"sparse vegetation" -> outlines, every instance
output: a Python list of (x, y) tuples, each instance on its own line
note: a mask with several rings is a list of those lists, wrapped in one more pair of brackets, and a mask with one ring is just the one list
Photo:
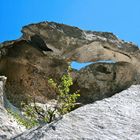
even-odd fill
[(71, 68), (69, 65), (67, 72), (64, 74), (63, 75), (59, 84), (54, 81), (53, 79), (49, 79), (48, 81), (49, 85), (53, 88), (57, 95), (57, 101), (55, 106), (51, 108), (48, 108), (44, 109), (36, 104), (35, 100), (31, 102), (33, 102), (33, 104), (29, 103), (29, 104), (22, 103), (21, 105), (24, 113), (23, 114), (24, 117), (23, 118), (18, 114), (16, 114), (10, 111), (11, 114), (16, 118), (19, 123), (23, 125), (27, 128), (31, 128), (32, 127), (40, 124), (41, 123), (49, 123), (56, 119), (57, 118), (71, 111), (75, 106), (76, 101), (79, 96), (80, 96), (79, 91), (77, 91), (74, 93), (70, 93), (70, 86), (74, 85), (73, 84), (73, 81), (71, 76), (70, 74)]
[(16, 120), (19, 124), (24, 126), (28, 129), (29, 129), (35, 126), (39, 125), (39, 124), (36, 120), (32, 119), (28, 119), (24, 117), (26, 116), (22, 116), (22, 115), (17, 113), (13, 111), (8, 109), (8, 111), (7, 109), (8, 113), (10, 113)]

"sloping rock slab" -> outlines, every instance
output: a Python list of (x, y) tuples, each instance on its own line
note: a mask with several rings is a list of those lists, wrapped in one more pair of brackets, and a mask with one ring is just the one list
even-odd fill
[(70, 139), (74, 140), (81, 139), (103, 140), (139, 140), (140, 138), (140, 85), (133, 85), (128, 89), (119, 93), (114, 96), (110, 98), (105, 99), (101, 101), (98, 101), (93, 104), (89, 104), (82, 107), (64, 116), (63, 119), (49, 125), (45, 125), (41, 127), (35, 128), (20, 135), (12, 139), (15, 140), (53, 140), (57, 139), (66, 140)]

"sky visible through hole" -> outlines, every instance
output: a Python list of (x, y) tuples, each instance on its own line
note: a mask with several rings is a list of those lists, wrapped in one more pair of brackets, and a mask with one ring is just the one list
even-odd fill
[(1, 0), (0, 3), (1, 8), (0, 9), (0, 42), (8, 40), (18, 39), (21, 35), (21, 30), (22, 26), (32, 23), (35, 23), (43, 21), (52, 21), (66, 24), (79, 27), (83, 29), (97, 31), (105, 31), (112, 32), (120, 38), (124, 40), (133, 42), (138, 45), (140, 45), (140, 0), (114, 0), (116, 1), (110, 0)]
[(99, 60), (101, 61), (91, 62), (86, 62), (82, 63), (74, 61), (71, 62), (71, 67), (77, 70), (79, 70), (86, 67), (87, 66), (91, 64), (102, 63), (115, 63), (115, 61), (109, 60)]

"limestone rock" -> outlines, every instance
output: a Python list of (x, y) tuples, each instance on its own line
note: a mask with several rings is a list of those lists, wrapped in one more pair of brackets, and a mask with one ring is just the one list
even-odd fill
[(4, 104), (5, 97), (4, 93), (5, 85), (7, 79), (8, 78), (4, 76), (0, 76), (0, 106), (3, 107), (4, 107), (4, 105), (5, 103)]
[(17, 135), (18, 134), (24, 132), (26, 130), (25, 127), (22, 126), (18, 124), (14, 118), (12, 117), (14, 116), (9, 115), (5, 109), (0, 106), (0, 140), (7, 140), (12, 137)]
[(94, 102), (96, 103), (86, 105), (70, 113), (65, 115), (62, 119), (49, 125), (47, 125), (41, 126), (25, 132), (22, 134), (13, 138), (12, 140), (53, 140), (59, 139), (63, 140), (70, 139), (74, 140), (81, 139), (104, 140), (138, 140), (140, 137), (140, 103), (140, 85), (134, 85), (130, 87), (130, 88), (119, 93), (110, 98), (104, 99), (105, 100)]
[(14, 105), (19, 106), (21, 102), (21, 101), (25, 101), (31, 97), (35, 97), (36, 101), (44, 103), (49, 99), (53, 99), (57, 96), (56, 95), (49, 86), (48, 83), (48, 79), (51, 78), (55, 77), (55, 79), (58, 79), (63, 73), (65, 69), (67, 69), (68, 65), (63, 59), (59, 57), (51, 56), (44, 55), (41, 51), (27, 43), (23, 42), (19, 42), (13, 47), (9, 48), (7, 53), (5, 57), (4, 55), (0, 62), (0, 73), (5, 76), (8, 77), (6, 85), (6, 91), (7, 97)]
[[(48, 100), (56, 98), (56, 95), (49, 86), (47, 81), (50, 77), (58, 81), (67, 68), (69, 62), (75, 61), (82, 62), (94, 62), (100, 60), (111, 60), (117, 63), (108, 65), (104, 64), (98, 64), (103, 66), (96, 67), (99, 65), (93, 65), (84, 69), (84, 70), (73, 72), (74, 81), (75, 81), (73, 89), (79, 87), (81, 91), (81, 101), (84, 102), (82, 99), (87, 95), (87, 99), (91, 102), (102, 98), (110, 96), (117, 92), (126, 88), (132, 84), (140, 82), (140, 52), (138, 46), (130, 42), (126, 42), (122, 40), (117, 38), (113, 33), (105, 32), (87, 31), (79, 29), (79, 28), (53, 22), (42, 22), (37, 24), (32, 24), (22, 27), (22, 36), (17, 40), (4, 42), (0, 44), (0, 54), (1, 58), (0, 65), (0, 73), (4, 75), (8, 78), (6, 86), (6, 90), (7, 98), (11, 100), (11, 102), (18, 106), (20, 105), (21, 100), (25, 101), (30, 98), (36, 98), (37, 102), (42, 102), (44, 103)], [(86, 79), (87, 83), (85, 83), (83, 79)], [(93, 79), (89, 79), (91, 75)], [(86, 87), (88, 84), (88, 88)]]
[(127, 88), (135, 82), (135, 78), (136, 74), (135, 69), (134, 69), (132, 64), (125, 62), (120, 62), (116, 63), (102, 63), (92, 64), (80, 70), (76, 79), (76, 80), (75, 84), (73, 88), (76, 89), (78, 89), (79, 87), (81, 96), (78, 100), (84, 104), (88, 103), (92, 103), (93, 101), (100, 100), (104, 98), (109, 97), (113, 95), (118, 92), (122, 91), (122, 90)]
[(19, 125), (11, 115), (9, 114), (8, 113), (5, 109), (4, 107), (5, 103), (4, 94), (4, 88), (6, 80), (6, 77), (2, 76), (0, 76), (0, 140), (5, 140), (9, 139), (9, 138), (14, 136), (26, 130), (25, 129), (25, 128)]

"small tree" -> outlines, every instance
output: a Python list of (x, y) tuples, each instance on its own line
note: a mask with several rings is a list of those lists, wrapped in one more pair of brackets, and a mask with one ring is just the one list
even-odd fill
[(61, 116), (62, 115), (63, 115), (71, 111), (75, 106), (75, 105), (77, 98), (81, 95), (77, 93), (80, 91), (76, 91), (75, 93), (70, 93), (70, 86), (74, 85), (73, 84), (73, 81), (71, 76), (70, 74), (71, 68), (69, 65), (67, 72), (62, 76), (60, 84), (57, 84), (53, 79), (49, 79), (48, 83), (49, 81), (49, 83), (54, 89), (57, 93), (58, 97), (57, 95), (57, 109)]

